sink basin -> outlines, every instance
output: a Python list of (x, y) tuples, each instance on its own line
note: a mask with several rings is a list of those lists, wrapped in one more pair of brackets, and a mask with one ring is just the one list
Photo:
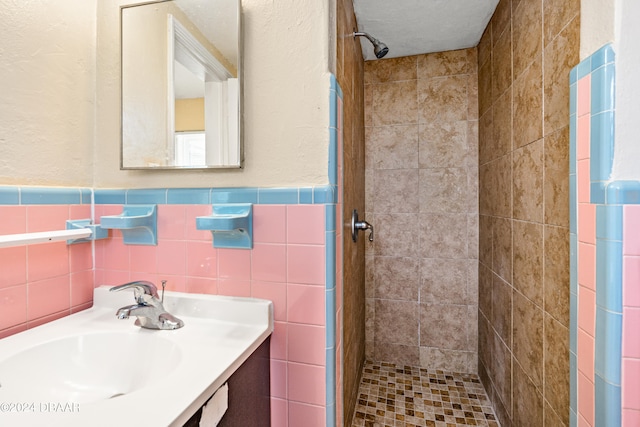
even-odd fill
[[(180, 347), (174, 342), (162, 337), (144, 333), (122, 333), (107, 332), (86, 334), (62, 338), (34, 346), (18, 353), (0, 363), (3, 391), (22, 395), (21, 401), (33, 400), (36, 396), (44, 402), (70, 402), (82, 404), (124, 396), (134, 391), (152, 384), (173, 371), (178, 364), (181, 356)], [(37, 378), (37, 382), (25, 381), (23, 369), (25, 365), (29, 366), (29, 378)], [(43, 361), (43, 354), (47, 356)]]
[(273, 331), (273, 304), (269, 301), (257, 299), (165, 292), (164, 307), (172, 314), (184, 321), (185, 326), (176, 330), (148, 330), (134, 325), (135, 317), (124, 320), (116, 319), (116, 309), (133, 303), (133, 292), (109, 292), (109, 286), (94, 289), (94, 306), (89, 309), (0, 340), (0, 425), (33, 426), (100, 426), (126, 425), (182, 426), (230, 377)]

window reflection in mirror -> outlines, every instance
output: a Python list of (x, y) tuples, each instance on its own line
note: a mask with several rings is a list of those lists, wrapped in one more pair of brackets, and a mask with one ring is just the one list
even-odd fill
[(240, 99), (241, 95), (239, 36), (239, 0), (174, 0), (122, 8), (122, 169), (240, 167), (242, 159)]

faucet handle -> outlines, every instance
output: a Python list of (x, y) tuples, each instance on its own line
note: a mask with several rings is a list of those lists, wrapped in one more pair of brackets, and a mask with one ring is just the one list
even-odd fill
[(110, 288), (110, 291), (119, 291), (127, 289), (133, 289), (136, 301), (140, 304), (148, 302), (144, 295), (150, 296), (154, 298), (159, 299), (156, 286), (152, 283), (148, 281), (134, 281), (130, 282)]

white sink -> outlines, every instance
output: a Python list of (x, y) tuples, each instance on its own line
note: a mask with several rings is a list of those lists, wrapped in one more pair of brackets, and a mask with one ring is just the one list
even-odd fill
[(273, 309), (271, 301), (253, 299), (165, 292), (164, 305), (168, 312), (182, 319), (185, 324), (184, 328), (169, 331), (143, 329), (133, 324), (135, 319), (120, 320), (114, 315), (117, 309), (133, 302), (133, 292), (109, 292), (107, 286), (95, 289), (93, 308), (0, 340), (0, 425), (41, 426), (113, 426), (121, 423), (160, 426), (181, 426), (214, 393), (266, 338), (273, 330)]

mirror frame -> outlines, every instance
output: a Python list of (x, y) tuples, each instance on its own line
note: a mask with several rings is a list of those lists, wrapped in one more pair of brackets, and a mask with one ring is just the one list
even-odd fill
[[(120, 73), (120, 128), (120, 170), (206, 170), (229, 169), (241, 169), (244, 165), (244, 125), (243, 102), (244, 94), (243, 55), (243, 17), (241, 0), (223, 0), (236, 2), (237, 20), (237, 77), (238, 81), (237, 88), (238, 95), (234, 110), (237, 116), (237, 143), (232, 145), (228, 143), (223, 146), (221, 151), (229, 153), (231, 147), (237, 151), (237, 163), (216, 165), (178, 166), (125, 166), (124, 161), (124, 72), (123, 60), (124, 48), (123, 23), (123, 11), (129, 8), (170, 2), (174, 0), (157, 0), (125, 5), (120, 5), (120, 56), (121, 60)], [(167, 22), (174, 23), (168, 31), (172, 38), (170, 42), (174, 47), (180, 44), (184, 47), (185, 39), (184, 35), (179, 39), (175, 35), (180, 35), (181, 30), (175, 31), (178, 26), (184, 28), (180, 22), (168, 14)], [(175, 57), (175, 50), (171, 49), (168, 56), (168, 85), (173, 94), (173, 61)], [(175, 120), (175, 105), (167, 104), (168, 109), (165, 113), (170, 120)], [(169, 122), (166, 130), (167, 138), (174, 138), (175, 123)], [(208, 64), (200, 64), (206, 68), (211, 66)], [(195, 56), (199, 56), (196, 51)], [(193, 38), (190, 32), (189, 36)]]

